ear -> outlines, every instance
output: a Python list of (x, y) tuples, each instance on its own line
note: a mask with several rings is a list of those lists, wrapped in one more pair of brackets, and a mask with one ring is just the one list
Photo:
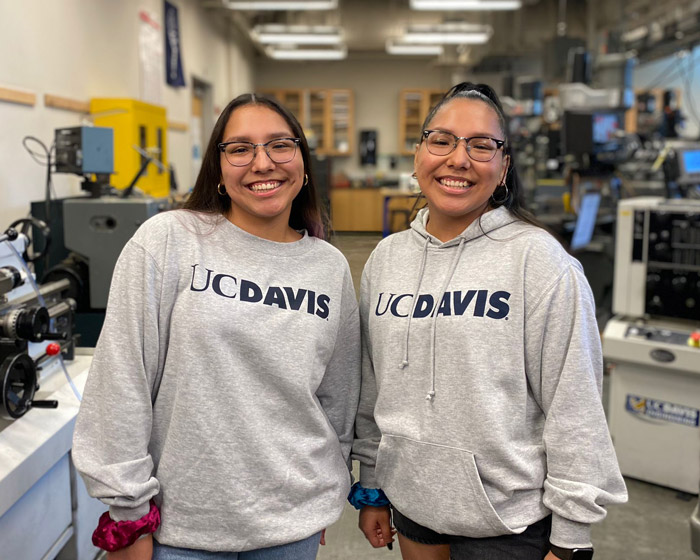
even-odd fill
[(511, 158), (510, 155), (506, 155), (503, 159), (504, 168), (502, 173), (501, 180), (499, 184), (503, 184), (505, 182), (508, 172), (510, 165)]

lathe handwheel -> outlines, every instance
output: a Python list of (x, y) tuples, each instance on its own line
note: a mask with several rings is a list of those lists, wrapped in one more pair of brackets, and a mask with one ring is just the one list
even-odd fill
[(0, 366), (0, 380), (2, 380), (2, 409), (0, 409), (0, 415), (8, 419), (15, 419), (20, 417), (28, 411), (36, 389), (36, 367), (34, 361), (26, 354), (16, 354), (7, 357)]

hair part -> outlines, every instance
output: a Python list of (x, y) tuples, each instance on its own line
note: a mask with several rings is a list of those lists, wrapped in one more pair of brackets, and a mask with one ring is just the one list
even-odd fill
[(272, 98), (252, 93), (247, 93), (238, 96), (227, 105), (220, 115), (215, 124), (202, 160), (202, 164), (192, 192), (183, 207), (188, 210), (214, 214), (226, 215), (231, 210), (231, 198), (220, 195), (217, 190), (222, 178), (221, 167), (221, 153), (217, 145), (222, 142), (225, 129), (232, 115), (237, 109), (247, 106), (260, 106), (267, 107), (281, 116), (289, 126), (294, 137), (300, 138), (299, 147), (303, 159), (304, 173), (309, 178), (293, 201), (288, 225), (296, 230), (306, 229), (310, 236), (325, 239), (326, 221), (321, 212), (317, 197), (315, 184), (311, 169), (311, 158), (309, 146), (300, 123), (291, 112)]
[[(485, 84), (475, 84), (471, 82), (461, 82), (450, 89), (443, 97), (430, 111), (422, 125), (422, 130), (428, 129), (432, 120), (443, 107), (456, 99), (478, 100), (490, 106), (496, 113), (504, 142), (503, 149), (503, 156), (508, 158), (508, 166), (503, 187), (498, 185), (489, 201), (489, 206), (492, 210), (503, 205), (518, 219), (541, 228), (547, 229), (525, 207), (523, 187), (517, 172), (507, 127), (505, 113), (497, 95), (491, 87)], [(424, 139), (421, 134), (420, 144)]]

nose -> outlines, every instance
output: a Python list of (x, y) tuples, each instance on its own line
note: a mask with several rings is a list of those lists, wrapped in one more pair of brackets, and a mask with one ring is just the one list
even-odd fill
[(274, 164), (270, 158), (267, 154), (265, 148), (259, 145), (254, 147), (254, 155), (252, 165), (252, 171), (262, 172), (267, 171), (273, 168)]
[(456, 148), (448, 155), (448, 165), (455, 167), (463, 167), (465, 168), (471, 166), (471, 159), (467, 152), (467, 147), (466, 140), (462, 139), (458, 139)]

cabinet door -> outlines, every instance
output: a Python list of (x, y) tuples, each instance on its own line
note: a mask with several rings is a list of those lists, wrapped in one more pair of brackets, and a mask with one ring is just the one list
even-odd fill
[(308, 107), (307, 136), (310, 132), (313, 139), (309, 138), (317, 147), (318, 154), (324, 154), (328, 152), (328, 135), (327, 100), (328, 98), (326, 90), (310, 90), (308, 94)]
[(303, 94), (302, 90), (285, 90), (280, 93), (280, 101), (285, 107), (291, 111), (300, 123), (304, 123)]
[(420, 141), (421, 127), (424, 116), (424, 96), (422, 91), (416, 90), (405, 90), (400, 93), (399, 110), (399, 150), (401, 154), (410, 155), (414, 153), (415, 145)]
[(347, 155), (352, 153), (353, 123), (353, 105), (352, 92), (348, 90), (333, 90), (329, 92), (330, 102), (330, 131), (328, 148), (330, 153), (338, 155)]

